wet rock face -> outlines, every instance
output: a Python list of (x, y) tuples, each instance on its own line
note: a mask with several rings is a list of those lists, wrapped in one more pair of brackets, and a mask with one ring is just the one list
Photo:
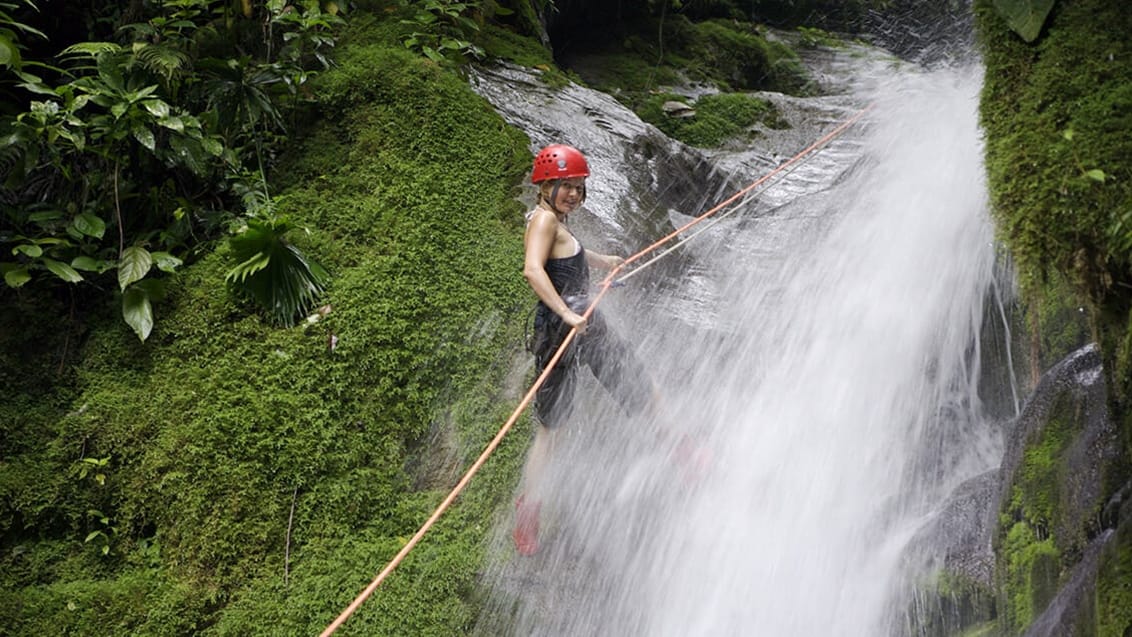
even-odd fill
[(1079, 562), (1072, 568), (1065, 583), (1043, 612), (1034, 621), (1024, 633), (1024, 637), (1071, 637), (1096, 633), (1096, 619), (1093, 609), (1098, 569), (1101, 563), (1101, 556), (1115, 535), (1115, 531), (1110, 529), (1103, 532), (1088, 545)]
[(991, 544), (998, 501), (999, 471), (992, 470), (970, 479), (958, 487), (938, 514), (909, 544), (906, 554), (908, 560), (916, 563), (915, 572), (939, 572), (938, 580), (916, 594), (908, 605), (909, 624), (917, 627), (919, 635), (940, 636), (957, 634), (971, 626), (992, 621), (994, 616), (994, 554)]
[(971, 583), (989, 590), (993, 587), (994, 569), (994, 557), (991, 545), (991, 539), (998, 500), (999, 471), (989, 471), (966, 482), (957, 489), (936, 519), (934, 524), (925, 529), (911, 545), (934, 547), (943, 557), (943, 568), (949, 573)]
[[(676, 230), (672, 214), (698, 215), (716, 200), (739, 189), (743, 175), (720, 169), (708, 154), (671, 139), (619, 103), (612, 96), (571, 83), (559, 88), (544, 83), (538, 70), (505, 63), (471, 69), (469, 78), (472, 88), (490, 102), (507, 122), (524, 131), (530, 137), (532, 154), (549, 143), (565, 143), (577, 147), (586, 157), (592, 175), (587, 179), (587, 196), (581, 214), (571, 214), (568, 224), (584, 246), (599, 253), (630, 255)], [(642, 291), (653, 285), (661, 285), (689, 267), (686, 256), (681, 253), (648, 270), (632, 289)], [(536, 189), (527, 186), (521, 199), (527, 207), (535, 205)], [(696, 313), (691, 307), (682, 310), (673, 304), (674, 314)]]
[[(1027, 519), (1055, 538), (1060, 549), (1074, 553), (1082, 551), (1088, 540), (1101, 532), (1100, 511), (1112, 488), (1107, 470), (1120, 459), (1120, 451), (1117, 430), (1108, 413), (1099, 351), (1093, 344), (1072, 354), (1046, 373), (1009, 432), (1002, 467), (1002, 512)], [(1056, 478), (1055, 483), (1042, 478)]]
[(1070, 355), (1046, 373), (1009, 432), (1001, 470), (1000, 521), (995, 538), (999, 592), (1000, 621), (1010, 632), (1038, 636), (1093, 634), (1096, 628), (1096, 590), (1098, 573), (1110, 559), (1106, 547), (1112, 540), (1117, 516), (1101, 515), (1118, 482), (1121, 451), (1117, 429), (1109, 417), (1099, 350), (1093, 344)]
[(969, 59), (975, 49), (973, 45), (971, 19), (971, 0), (953, 0), (946, 2), (926, 2), (922, 0), (894, 0), (885, 4), (884, 10), (872, 10), (864, 18), (858, 28), (867, 35), (873, 43), (907, 59), (930, 65)]
[[(657, 237), (659, 227), (671, 228), (667, 218), (668, 208), (694, 211), (700, 205), (704, 190), (724, 189), (729, 185), (725, 177), (714, 175), (703, 154), (666, 137), (654, 127), (643, 122), (609, 95), (571, 84), (560, 88), (549, 86), (541, 80), (539, 71), (508, 64), (472, 69), (470, 81), (473, 89), (490, 101), (508, 122), (525, 131), (531, 139), (532, 151), (551, 143), (566, 143), (576, 147), (586, 156), (591, 173), (587, 183), (587, 210), (594, 214), (578, 216), (597, 226), (582, 228), (583, 242), (613, 237), (630, 243)], [(527, 194), (533, 197), (532, 187)]]
[[(569, 216), (570, 229), (588, 250), (628, 256), (666, 236), (733, 195), (830, 131), (834, 124), (844, 121), (864, 106), (853, 97), (856, 86), (891, 74), (892, 57), (855, 45), (844, 49), (812, 51), (804, 61), (828, 95), (806, 99), (764, 92), (758, 95), (774, 102), (789, 128), (761, 131), (758, 146), (737, 151), (691, 147), (669, 138), (609, 95), (569, 82), (560, 87), (546, 83), (540, 70), (504, 63), (469, 68), (470, 87), (491, 103), (508, 123), (527, 133), (533, 154), (549, 143), (568, 143), (585, 154), (592, 175), (587, 179), (587, 197), (581, 213)], [(784, 227), (797, 223), (809, 224), (804, 205), (788, 212), (787, 207), (807, 197), (819, 197), (854, 167), (861, 152), (857, 141), (838, 139), (775, 181), (775, 187), (745, 199), (748, 217), (774, 214)], [(678, 250), (645, 271), (621, 297), (633, 296), (634, 302), (648, 302), (647, 290), (668, 287), (705, 267), (695, 250)], [(702, 277), (703, 285), (687, 296), (669, 300), (660, 311), (690, 325), (714, 325), (713, 300), (722, 291)], [(760, 258), (767, 275), (777, 276), (777, 260), (765, 258), (765, 251), (736, 250), (737, 258)], [(536, 190), (528, 185), (520, 198), (524, 206), (534, 206)]]
[(1124, 482), (1119, 434), (1108, 415), (1100, 356), (1095, 344), (1076, 351), (1047, 371), (1018, 416), (1007, 428), (1005, 453), (1000, 469), (978, 476), (959, 487), (937, 517), (909, 544), (909, 560), (924, 554), (942, 556), (942, 562), (928, 566), (940, 574), (935, 594), (922, 596), (913, 612), (916, 623), (930, 635), (950, 635), (994, 619), (1001, 633), (1040, 637), (1098, 634), (1098, 626), (1107, 625), (1119, 635), (1132, 625), (1132, 613), (1118, 610), (1128, 605), (1129, 551), (1127, 545), (1132, 532), (1128, 501), (1132, 486)]

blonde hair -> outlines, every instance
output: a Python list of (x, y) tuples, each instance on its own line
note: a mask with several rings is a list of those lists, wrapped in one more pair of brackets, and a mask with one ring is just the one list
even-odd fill
[(550, 194), (553, 189), (553, 187), (557, 182), (557, 180), (544, 180), (539, 185), (538, 203), (542, 203), (545, 202), (550, 203)]

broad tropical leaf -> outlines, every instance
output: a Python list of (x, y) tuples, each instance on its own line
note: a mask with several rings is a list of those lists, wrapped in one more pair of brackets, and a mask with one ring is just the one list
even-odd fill
[(17, 45), (0, 31), (0, 66), (19, 68), (21, 65), (21, 59)]
[(123, 317), (143, 342), (147, 339), (152, 329), (154, 322), (152, 304), (163, 299), (166, 294), (165, 280), (150, 278), (131, 285), (123, 294)]
[(84, 235), (98, 238), (102, 238), (106, 228), (105, 223), (101, 218), (92, 213), (87, 212), (76, 216), (72, 223), (73, 227), (80, 233)]
[(100, 273), (111, 267), (106, 261), (88, 256), (78, 256), (71, 260), (71, 267), (77, 270)]
[(141, 286), (135, 285), (130, 287), (123, 292), (122, 314), (124, 319), (136, 333), (140, 340), (144, 341), (148, 338), (153, 326), (153, 312), (148, 292)]
[(1027, 42), (1032, 42), (1036, 40), (1056, 0), (994, 0), (994, 5), (999, 14), (1005, 19), (1009, 27)]
[(170, 253), (161, 251), (151, 253), (155, 265), (160, 270), (167, 273), (171, 273), (175, 272), (176, 268), (183, 264), (183, 261)]
[(31, 280), (31, 276), (26, 267), (16, 267), (4, 270), (4, 278), (7, 285), (13, 288), (18, 288), (25, 284)]
[(77, 283), (84, 280), (81, 274), (69, 265), (49, 258), (43, 258), (42, 261), (46, 268), (61, 279), (69, 283)]
[(121, 291), (125, 291), (131, 284), (144, 278), (152, 266), (152, 256), (147, 250), (139, 246), (130, 246), (123, 251), (119, 261), (118, 270), (118, 277)]
[(290, 326), (294, 324), (298, 316), (307, 312), (325, 288), (330, 276), (321, 265), (309, 259), (285, 240), (284, 235), (293, 227), (284, 221), (267, 221), (251, 220), (245, 230), (231, 239), (232, 250), (240, 263), (227, 274), (227, 280), (254, 300), (273, 323)]

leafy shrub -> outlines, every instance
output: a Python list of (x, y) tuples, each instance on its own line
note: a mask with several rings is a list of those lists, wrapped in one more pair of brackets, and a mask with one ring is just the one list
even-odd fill
[[(306, 0), (297, 6), (274, 0), (255, 10), (247, 3), (244, 15), (232, 15), (231, 7), (206, 0), (165, 0), (121, 12), (120, 19), (140, 19), (120, 26), (114, 41), (52, 42), (62, 51), (55, 59), (6, 65), (2, 95), (18, 107), (14, 114), (0, 117), (0, 249), (5, 255), (0, 265), (7, 287), (63, 282), (119, 290), (124, 318), (143, 341), (153, 327), (153, 306), (164, 294), (164, 278), (196, 255), (200, 245), (221, 235), (239, 217), (247, 195), (261, 186), (275, 144), (281, 142), (285, 113), (304, 98), (316, 68), (328, 67), (327, 51), (336, 44), (331, 30), (342, 22), (333, 11), (323, 12), (318, 0)], [(255, 17), (270, 27), (258, 41), (239, 41), (240, 22)], [(231, 34), (233, 42), (218, 50), (216, 33)], [(4, 28), (5, 51), (13, 46), (15, 30)], [(0, 25), (20, 26), (0, 13)], [(65, 37), (62, 27), (51, 37)]]
[[(143, 346), (108, 314), (93, 315), (79, 355), (68, 358), (71, 375), (44, 385), (16, 382), (0, 404), (0, 435), (27, 441), (6, 449), (0, 468), (0, 572), (4, 573), (4, 624), (33, 635), (52, 623), (83, 634), (246, 634), (267, 625), (279, 634), (313, 634), (330, 622), (427, 516), (448, 484), (419, 473), (434, 450), (425, 443), (434, 431), (445, 431), (461, 468), (480, 451), (511, 407), (502, 396), (530, 296), (522, 279), (521, 212), (512, 197), (530, 162), (527, 138), (509, 127), (456, 75), (394, 43), (350, 47), (315, 86), (318, 110), (279, 165), (278, 216), (312, 228), (294, 238), (298, 248), (322, 254), (337, 276), (325, 294), (329, 313), (299, 327), (277, 330), (235, 308), (223, 282), (234, 256), (226, 241), (179, 271), (160, 306), (164, 316)], [(353, 622), (375, 634), (451, 633), (475, 614), (472, 590), (492, 510), (508, 501), (523, 444), (515, 433), (451, 512)], [(21, 363), (4, 350), (0, 378), (22, 374)], [(107, 459), (97, 473), (71, 472), (84, 458)], [(0, 341), (24, 352), (34, 347), (5, 332)], [(52, 378), (58, 358), (36, 368), (35, 378)], [(30, 305), (9, 321), (27, 320), (38, 309)], [(11, 419), (27, 403), (40, 407)]]

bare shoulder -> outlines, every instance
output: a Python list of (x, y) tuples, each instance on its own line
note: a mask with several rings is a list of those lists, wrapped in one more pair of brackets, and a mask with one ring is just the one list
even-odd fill
[(544, 208), (539, 207), (534, 209), (527, 214), (527, 231), (541, 234), (545, 233), (556, 234), (559, 226), (558, 220), (554, 213)]
[(548, 223), (557, 227), (558, 221), (556, 215), (551, 211), (541, 206), (538, 206), (529, 211), (526, 215), (528, 224), (540, 223), (544, 224)]

